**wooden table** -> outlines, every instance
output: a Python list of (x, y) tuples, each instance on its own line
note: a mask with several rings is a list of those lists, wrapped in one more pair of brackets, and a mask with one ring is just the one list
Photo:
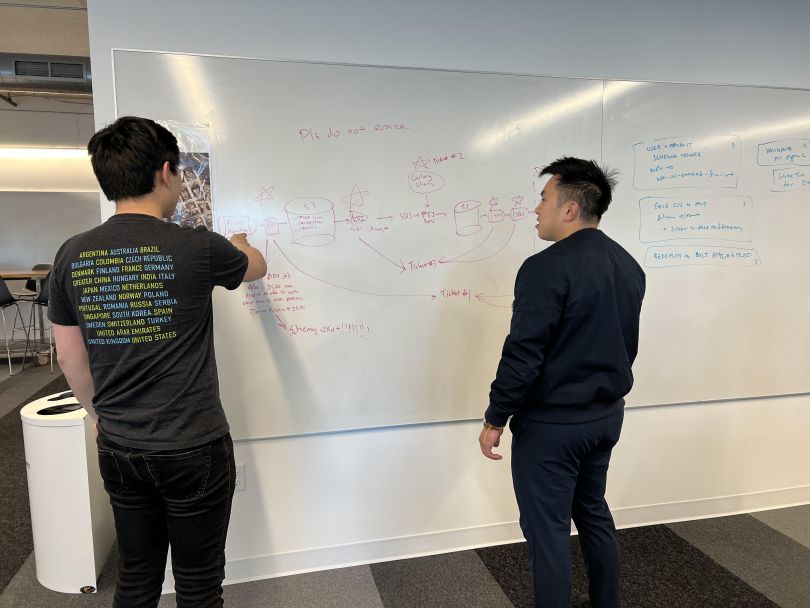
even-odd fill
[(24, 280), (33, 279), (39, 281), (43, 281), (50, 271), (48, 270), (30, 270), (10, 269), (0, 268), (0, 279), (19, 280)]

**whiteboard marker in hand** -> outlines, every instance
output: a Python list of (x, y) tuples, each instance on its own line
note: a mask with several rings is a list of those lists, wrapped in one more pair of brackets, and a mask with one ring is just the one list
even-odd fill
[(250, 282), (264, 277), (267, 272), (267, 264), (261, 252), (249, 244), (246, 233), (236, 233), (231, 236), (230, 241), (234, 246), (248, 256), (248, 265), (243, 282)]

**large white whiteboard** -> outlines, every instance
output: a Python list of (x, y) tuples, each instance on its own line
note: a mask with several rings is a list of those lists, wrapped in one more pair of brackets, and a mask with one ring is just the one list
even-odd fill
[[(801, 177), (775, 176), (779, 153), (758, 144), (787, 139), (799, 149), (810, 136), (809, 92), (660, 84), (286, 62), (129, 51), (114, 52), (117, 115), (136, 114), (167, 121), (209, 124), (211, 133), (211, 170), (215, 223), (219, 232), (248, 231), (251, 243), (266, 252), (270, 270), (265, 282), (215, 296), (216, 342), (223, 399), (235, 438), (264, 437), (480, 417), (508, 327), (515, 272), (524, 258), (545, 246), (534, 233), (538, 168), (563, 154), (600, 159), (621, 169), (621, 184), (602, 227), (647, 266), (648, 279), (636, 386), (628, 403), (646, 405), (810, 391), (810, 325), (801, 303), (809, 300), (808, 254), (799, 233), (809, 194)], [(699, 205), (702, 215), (658, 218), (663, 205), (677, 205)], [(677, 158), (655, 172), (660, 151), (683, 154)]]
[(606, 95), (603, 156), (621, 167), (624, 174), (615, 200), (634, 209), (634, 214), (608, 214), (603, 226), (646, 266), (648, 286), (642, 317), (642, 348), (634, 370), (637, 379), (633, 403), (682, 402), (807, 392), (810, 388), (810, 257), (805, 216), (810, 209), (810, 91), (724, 86), (644, 83), (624, 98)]

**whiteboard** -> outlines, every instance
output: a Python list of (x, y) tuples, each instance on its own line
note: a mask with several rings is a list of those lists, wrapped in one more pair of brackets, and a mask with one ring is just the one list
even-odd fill
[[(808, 295), (807, 254), (785, 235), (799, 230), (800, 208), (808, 195), (785, 175), (775, 182), (777, 147), (759, 147), (764, 142), (808, 139), (807, 92), (690, 85), (677, 85), (289, 62), (132, 51), (114, 51), (117, 115), (136, 114), (168, 122), (208, 124), (211, 138), (211, 182), (215, 229), (225, 235), (243, 230), (268, 259), (268, 278), (232, 292), (215, 291), (215, 338), (222, 396), (235, 438), (253, 438), (475, 418), (482, 415), (508, 326), (515, 274), (523, 259), (547, 245), (536, 238), (534, 209), (541, 184), (535, 177), (540, 168), (563, 154), (603, 160), (622, 170), (621, 184), (602, 226), (644, 264), (648, 277), (636, 387), (627, 402), (635, 406), (808, 391), (810, 330), (801, 303)], [(702, 155), (683, 156), (674, 177), (658, 181), (651, 171), (656, 145), (688, 155), (688, 142)], [(696, 217), (657, 220), (658, 205), (687, 203), (702, 205), (708, 229)], [(717, 256), (714, 264), (693, 262), (697, 253)], [(764, 122), (783, 126), (764, 131)]]
[(602, 227), (617, 239), (646, 267), (648, 291), (643, 305), (640, 354), (634, 366), (636, 381), (631, 402), (640, 404), (686, 402), (807, 392), (810, 388), (810, 320), (806, 303), (810, 301), (810, 254), (804, 217), (810, 209), (810, 95), (809, 91), (709, 85), (637, 83), (630, 96), (612, 96), (610, 82), (606, 86), (603, 157), (621, 167), (623, 176), (614, 198), (632, 214), (607, 213)]

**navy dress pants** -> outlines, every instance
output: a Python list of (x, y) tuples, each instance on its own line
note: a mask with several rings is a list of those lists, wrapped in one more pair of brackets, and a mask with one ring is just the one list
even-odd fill
[(113, 608), (155, 608), (160, 598), (168, 550), (171, 544), (172, 570), (175, 582), (177, 608), (205, 608), (222, 606), (222, 584), (225, 566), (225, 542), (235, 484), (233, 445), (230, 434), (196, 448), (167, 451), (144, 451), (116, 445), (100, 431), (97, 441), (100, 470), (112, 506), (118, 542), (119, 571), (113, 603)]
[(615, 526), (604, 496), (609, 462), (612, 449), (619, 439), (623, 418), (623, 410), (592, 422), (569, 424), (537, 422), (514, 416), (509, 426), (512, 433), (512, 466), (513, 482), (520, 514), (520, 525), (527, 541), (534, 586), (536, 608), (570, 608), (571, 578), (570, 526), (572, 518), (576, 525), (589, 580), (589, 594), (592, 608), (619, 608), (619, 547)]

